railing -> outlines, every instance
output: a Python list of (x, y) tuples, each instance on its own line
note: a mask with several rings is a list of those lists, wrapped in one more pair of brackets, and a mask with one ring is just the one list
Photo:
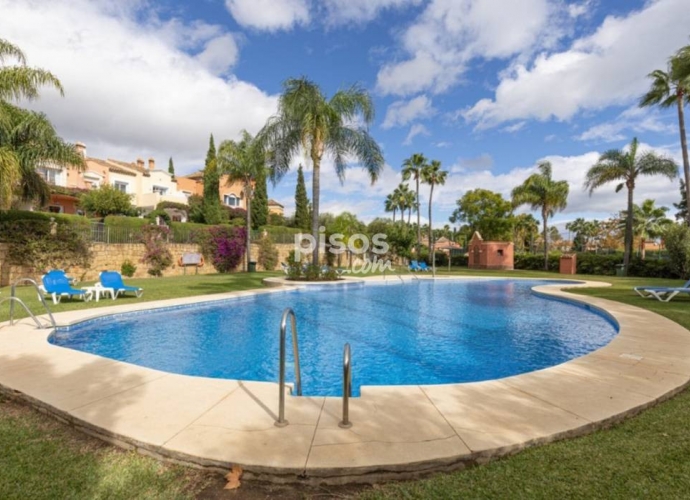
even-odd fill
[(343, 412), (342, 420), (338, 425), (342, 428), (350, 428), (352, 424), (349, 419), (349, 400), (351, 396), (352, 379), (351, 372), (351, 353), (350, 344), (346, 343), (344, 347), (343, 362), (343, 395), (342, 414)]
[(50, 320), (52, 327), (56, 327), (56, 323), (52, 314), (44, 298), (43, 294), (35, 281), (29, 278), (19, 278), (11, 287), (11, 296), (0, 301), (0, 305), (6, 301), (10, 301), (10, 325), (14, 325), (14, 303), (16, 302), (20, 304), (37, 325), (37, 328), (47, 328), (51, 325), (42, 325), (38, 319), (29, 309), (23, 301), (16, 296), (16, 285), (23, 283), (28, 283), (32, 285), (36, 291), (40, 300), (46, 311)]
[(294, 311), (290, 308), (286, 308), (283, 313), (280, 325), (280, 349), (279, 372), (279, 411), (278, 420), (274, 423), (278, 427), (284, 427), (289, 423), (285, 418), (285, 386), (286, 340), (287, 318), (291, 318), (292, 337), (294, 361), (295, 381), (296, 394), (300, 397), (302, 393), (301, 382), (301, 378), (296, 323), (296, 317)]

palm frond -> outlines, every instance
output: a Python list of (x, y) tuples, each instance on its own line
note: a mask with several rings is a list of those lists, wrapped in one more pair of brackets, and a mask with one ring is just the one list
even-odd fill
[(372, 184), (377, 180), (384, 165), (384, 160), (382, 152), (378, 143), (364, 130), (344, 127), (339, 130), (338, 136), (332, 138), (337, 140), (337, 145), (333, 143), (328, 145), (339, 151), (346, 150), (352, 154), (360, 161), (362, 166), (367, 172), (371, 180)]
[(64, 95), (64, 91), (60, 82), (52, 73), (41, 69), (32, 68), (24, 66), (0, 67), (0, 100), (36, 99), (39, 95), (38, 91), (39, 87), (50, 86), (59, 91), (60, 95)]
[(15, 45), (4, 39), (0, 39), (0, 63), (4, 63), (6, 57), (10, 57), (16, 59), (20, 64), (25, 65), (26, 63), (25, 55), (24, 54), (19, 47)]

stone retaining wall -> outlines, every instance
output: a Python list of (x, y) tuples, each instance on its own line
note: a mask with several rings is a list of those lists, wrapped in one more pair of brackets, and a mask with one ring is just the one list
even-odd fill
[[(134, 277), (148, 277), (147, 266), (141, 262), (145, 252), (144, 244), (114, 244), (97, 243), (91, 245), (92, 258), (89, 268), (74, 267), (67, 270), (70, 275), (77, 278), (81, 281), (96, 281), (101, 270), (120, 270), (123, 262), (129, 260), (137, 267)], [(27, 267), (10, 265), (7, 261), (7, 244), (0, 243), (0, 286), (9, 286), (19, 278), (28, 277), (38, 280), (44, 272)], [(175, 276), (185, 274), (185, 269), (177, 264), (183, 253), (199, 253), (199, 247), (194, 244), (171, 244), (167, 245), (173, 256), (174, 265), (164, 271), (163, 276)], [(212, 274), (216, 272), (212, 265), (206, 263), (202, 268), (186, 267), (186, 274)], [(276, 244), (279, 254), (279, 262), (287, 262), (288, 253), (293, 249), (293, 244)], [(256, 261), (258, 257), (258, 245), (252, 244), (251, 251), (252, 260)], [(263, 270), (260, 265), (257, 270)]]

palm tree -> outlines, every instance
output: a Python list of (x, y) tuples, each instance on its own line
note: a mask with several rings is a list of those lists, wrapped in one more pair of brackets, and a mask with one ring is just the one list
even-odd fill
[(554, 215), (556, 211), (561, 211), (566, 207), (569, 190), (568, 181), (553, 181), (552, 176), (552, 167), (550, 162), (544, 161), (538, 165), (539, 172), (531, 175), (519, 186), (513, 189), (511, 194), (514, 208), (527, 203), (534, 210), (540, 210), (543, 224), (544, 254), (544, 268), (548, 271), (548, 219)]
[(260, 144), (244, 129), (240, 142), (228, 140), (221, 143), (216, 156), (216, 164), (220, 174), (228, 174), (228, 185), (234, 182), (242, 182), (244, 195), (246, 200), (246, 227), (247, 231), (246, 244), (246, 269), (248, 273), (251, 259), (250, 253), (251, 249), (251, 204), (254, 193), (254, 187), (256, 182), (263, 174), (262, 170), (265, 170), (265, 157)]
[[(655, 206), (655, 200), (651, 199), (645, 199), (641, 205), (633, 204), (633, 234), (639, 238), (639, 250), (641, 259), (644, 260), (646, 256), (646, 242), (651, 238), (657, 238), (663, 233), (663, 229), (673, 222), (665, 216), (669, 209), (663, 206), (659, 207)], [(627, 218), (627, 211), (623, 211), (621, 214)]]
[[(323, 156), (328, 151), (333, 157), (337, 174), (342, 182), (345, 176), (346, 162), (348, 155), (354, 156), (369, 174), (372, 184), (376, 181), (385, 161), (379, 146), (365, 128), (354, 125), (360, 117), (365, 124), (370, 124), (374, 117), (373, 103), (367, 92), (356, 86), (337, 92), (328, 100), (316, 84), (305, 78), (293, 79), (284, 83), (278, 106), (278, 113), (270, 118), (258, 135), (260, 143), (271, 152), (269, 156), (269, 164), (272, 181), (276, 182), (289, 170), (291, 161), (302, 149), (311, 157), (313, 167), (312, 180), (312, 236), (319, 242), (319, 220), (320, 169)], [(320, 245), (316, 244), (313, 253), (313, 264), (318, 266)]]
[(678, 175), (678, 168), (673, 160), (661, 156), (651, 151), (645, 153), (638, 157), (638, 138), (633, 138), (628, 151), (616, 150), (610, 150), (603, 153), (595, 165), (590, 168), (586, 175), (585, 187), (591, 195), (593, 191), (606, 184), (614, 181), (618, 182), (615, 191), (619, 193), (625, 186), (628, 190), (627, 211), (625, 234), (624, 270), (626, 275), (628, 270), (632, 252), (633, 234), (633, 194), (638, 177), (658, 175), (673, 179)]
[(446, 181), (448, 173), (447, 171), (441, 170), (441, 162), (437, 160), (433, 160), (430, 164), (423, 166), (421, 173), (421, 178), (422, 182), (430, 185), (429, 210), (429, 242), (430, 254), (432, 262), (432, 273), (435, 275), (436, 266), (434, 237), (433, 238), (432, 211), (432, 204), (434, 185), (444, 185)]
[[(45, 70), (27, 67), (24, 54), (18, 47), (0, 38), (0, 209), (10, 208), (14, 189), (18, 189), (20, 198), (26, 200), (37, 199), (43, 206), (48, 200), (51, 193), (48, 186), (35, 168), (49, 164), (83, 167), (85, 162), (73, 145), (64, 142), (58, 135), (51, 123), (44, 114), (26, 110), (10, 104), (7, 100), (30, 99), (38, 98), (38, 87), (47, 85), (53, 87), (63, 94), (62, 86), (56, 77)], [(16, 59), (19, 64), (14, 66), (4, 65), (6, 58)]]
[(411, 157), (404, 160), (402, 168), (402, 176), (404, 181), (414, 178), (416, 185), (416, 191), (415, 208), (417, 215), (417, 239), (416, 254), (418, 258), (420, 252), (421, 236), (420, 214), (419, 195), (419, 188), (422, 169), (427, 165), (427, 159), (420, 153), (414, 153)]
[(514, 241), (517, 252), (524, 252), (528, 243), (531, 251), (532, 251), (532, 244), (534, 240), (534, 236), (539, 233), (539, 224), (532, 214), (520, 214), (514, 217), (515, 222), (513, 227), (514, 229)]
[[(639, 106), (643, 107), (655, 105), (665, 108), (675, 105), (677, 108), (685, 185), (685, 197), (687, 206), (690, 206), (690, 162), (688, 156), (688, 152), (684, 116), (684, 103), (690, 103), (690, 46), (686, 46), (678, 51), (675, 56), (670, 58), (667, 71), (656, 70), (647, 75), (652, 81), (650, 89), (640, 100)], [(686, 222), (690, 226), (690, 211)]]
[(387, 195), (385, 202), (385, 211), (388, 212), (393, 212), (393, 223), (395, 222), (396, 214), (398, 207), (395, 202), (395, 200), (394, 193)]
[(404, 208), (408, 210), (408, 227), (411, 228), (411, 219), (412, 211), (418, 206), (417, 201), (417, 197), (414, 191), (408, 189), (403, 193), (404, 197), (403, 204)]
[[(391, 196), (392, 196), (394, 205), (401, 212), (401, 222), (404, 227), (404, 212), (409, 209), (410, 213), (414, 203), (414, 193), (409, 188), (408, 184), (400, 183), (395, 189)], [(409, 223), (409, 216), (408, 218), (408, 225)]]

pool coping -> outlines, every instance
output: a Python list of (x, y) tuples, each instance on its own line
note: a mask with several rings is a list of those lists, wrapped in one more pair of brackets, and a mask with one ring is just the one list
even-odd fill
[[(251, 382), (187, 376), (159, 371), (52, 345), (46, 341), (49, 331), (36, 329), (27, 320), (0, 328), (0, 392), (28, 402), (68, 424), (114, 444), (159, 458), (223, 471), (236, 464), (243, 466), (246, 477), (283, 481), (310, 481), (321, 483), (374, 482), (389, 478), (417, 477), (433, 471), (457, 469), (514, 453), (526, 447), (587, 433), (627, 418), (679, 392), (690, 383), (690, 332), (673, 321), (646, 310), (618, 302), (568, 293), (564, 288), (610, 285), (601, 282), (583, 281), (578, 284), (543, 285), (532, 288), (538, 294), (573, 301), (607, 312), (619, 325), (619, 334), (607, 345), (587, 355), (553, 367), (496, 380), (461, 384), (361, 387), (361, 396), (350, 400), (351, 429), (339, 429), (341, 397), (288, 397), (286, 405), (287, 428), (273, 426), (277, 411), (278, 385), (271, 382)], [(112, 314), (286, 291), (280, 287), (123, 305), (55, 314), (58, 324), (64, 325)], [(507, 277), (436, 277), (435, 280), (473, 280), (518, 279)], [(365, 281), (400, 284), (400, 277), (365, 277)], [(430, 275), (402, 279), (434, 279)]]

